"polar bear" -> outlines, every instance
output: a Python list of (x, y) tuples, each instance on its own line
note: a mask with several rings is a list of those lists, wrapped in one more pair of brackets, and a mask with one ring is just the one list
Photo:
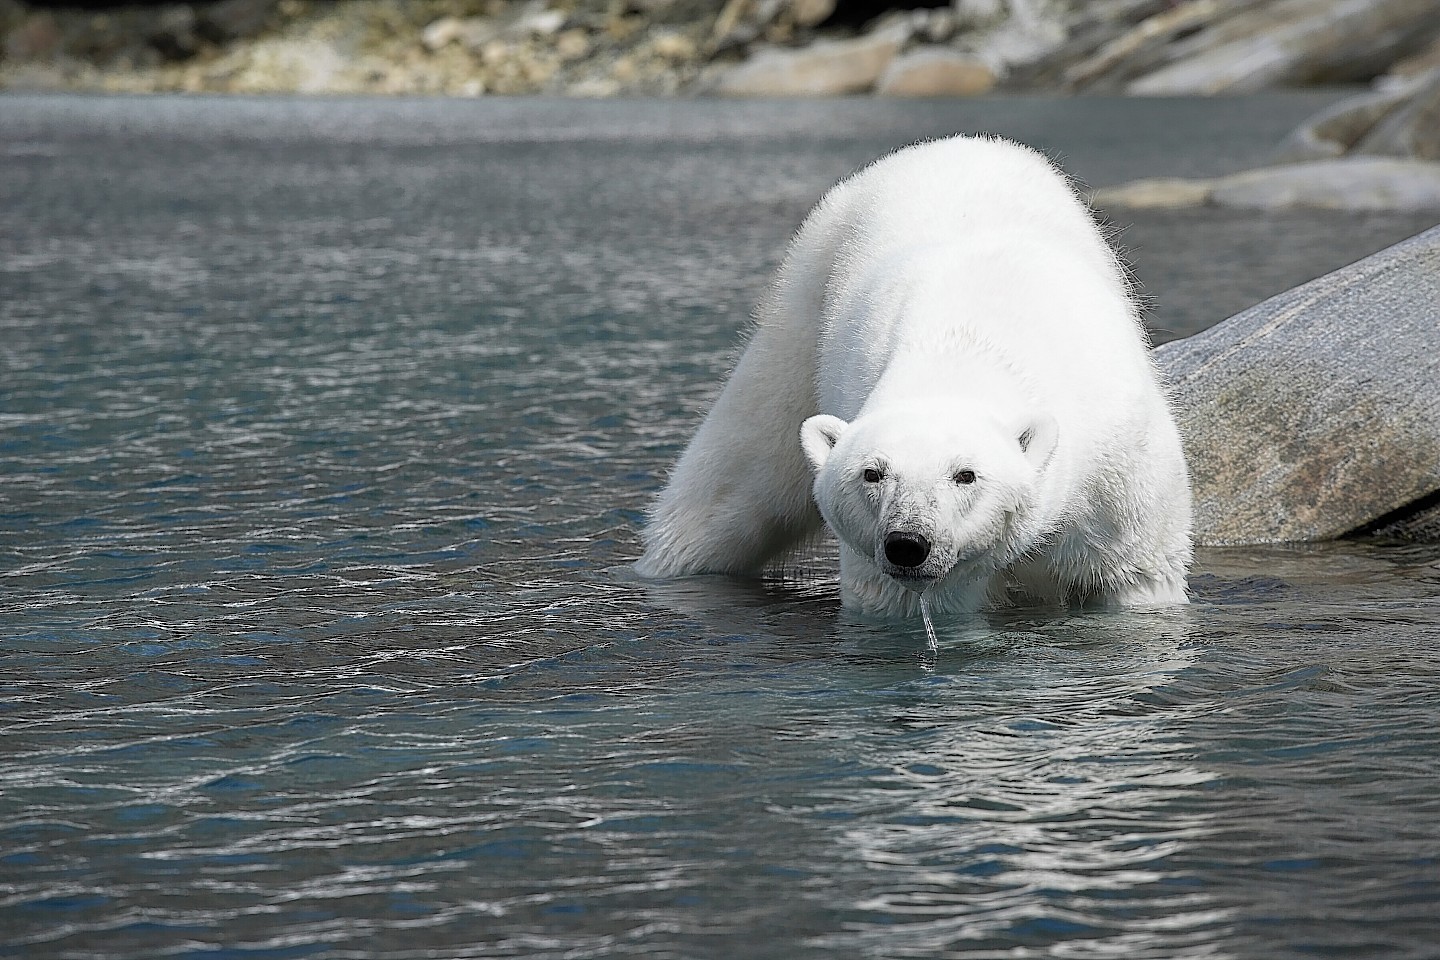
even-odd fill
[(636, 572), (651, 578), (758, 572), (827, 525), (839, 539), (841, 602), (862, 613), (883, 617), (914, 616), (922, 595), (936, 613), (966, 613), (1019, 603), (1119, 607), (1183, 603), (1190, 557), (1190, 488), (1180, 438), (1152, 362), (1124, 270), (1068, 181), (1039, 152), (998, 138), (956, 137), (912, 146), (885, 157), (832, 188), (803, 223), (758, 314), (754, 335), (653, 506)]

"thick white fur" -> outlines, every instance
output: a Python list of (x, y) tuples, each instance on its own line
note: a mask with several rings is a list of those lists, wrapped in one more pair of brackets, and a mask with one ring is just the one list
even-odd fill
[[(841, 541), (841, 594), (847, 606), (884, 617), (915, 614), (921, 589), (936, 611), (965, 612), (1016, 602), (1133, 606), (1184, 602), (1190, 550), (1190, 492), (1181, 446), (1120, 266), (1069, 183), (1038, 152), (1001, 140), (958, 137), (901, 149), (831, 189), (803, 224), (760, 311), (750, 344), (654, 506), (637, 572), (650, 577), (755, 572), (817, 530), (822, 514)], [(900, 570), (887, 562), (882, 541), (895, 529), (927, 537), (934, 546), (922, 567)], [(977, 476), (969, 484), (954, 480), (966, 468)], [(865, 481), (866, 468), (884, 474), (878, 483)]]

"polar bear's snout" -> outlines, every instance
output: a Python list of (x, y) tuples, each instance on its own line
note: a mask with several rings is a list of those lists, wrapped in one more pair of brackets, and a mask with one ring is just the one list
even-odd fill
[(891, 531), (886, 536), (884, 542), (884, 552), (887, 559), (897, 567), (909, 570), (921, 566), (930, 554), (931, 544), (927, 538), (918, 533), (906, 531)]

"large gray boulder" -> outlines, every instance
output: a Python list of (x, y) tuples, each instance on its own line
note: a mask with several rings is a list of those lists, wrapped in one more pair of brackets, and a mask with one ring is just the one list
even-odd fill
[(1196, 540), (1207, 545), (1321, 540), (1365, 530), (1423, 537), (1440, 535), (1435, 503), (1440, 486), (1440, 230), (1440, 226), (1362, 261), (1270, 299), (1205, 332), (1158, 347), (1155, 358), (1172, 391), (1194, 483)]

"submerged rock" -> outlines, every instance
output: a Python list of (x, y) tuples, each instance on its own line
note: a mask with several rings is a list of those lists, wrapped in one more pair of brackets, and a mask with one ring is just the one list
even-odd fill
[(1314, 209), (1365, 211), (1440, 211), (1440, 163), (1385, 157), (1350, 157), (1262, 168), (1211, 180), (1162, 179), (1142, 180), (1096, 191), (1091, 201), (1098, 207), (1139, 209), (1180, 208), (1206, 205), (1249, 210)]
[(1092, 205), (1103, 208), (1150, 209), (1174, 209), (1200, 206), (1209, 202), (1215, 182), (1208, 180), (1192, 180), (1180, 178), (1154, 178), (1134, 181), (1114, 187), (1097, 190), (1092, 196)]
[(1412, 512), (1417, 520), (1410, 528), (1421, 532), (1440, 485), (1440, 228), (1436, 228), (1375, 255), (1264, 302), (1203, 333), (1158, 347), (1154, 359), (1171, 387), (1194, 483), (1196, 541), (1211, 545), (1330, 539), (1373, 527), (1377, 520), (1401, 530)]
[(1261, 210), (1299, 208), (1363, 211), (1418, 210), (1440, 210), (1440, 163), (1382, 157), (1352, 157), (1258, 169), (1219, 179), (1213, 183), (1209, 198), (1211, 204), (1224, 207)]

